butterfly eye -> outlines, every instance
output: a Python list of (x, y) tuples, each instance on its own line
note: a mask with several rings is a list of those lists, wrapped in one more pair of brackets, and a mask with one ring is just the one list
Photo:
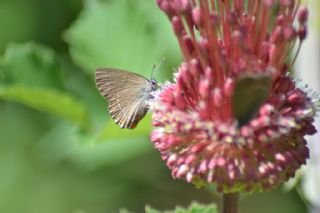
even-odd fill
[(153, 80), (153, 79), (149, 81), (152, 88), (155, 89), (159, 86), (158, 85), (156, 81), (157, 80)]

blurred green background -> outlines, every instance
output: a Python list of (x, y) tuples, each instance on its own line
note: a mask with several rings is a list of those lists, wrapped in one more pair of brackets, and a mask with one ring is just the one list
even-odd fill
[[(171, 209), (176, 205), (187, 206), (194, 200), (202, 203), (219, 202), (217, 195), (210, 189), (197, 189), (192, 185), (171, 178), (170, 173), (149, 140), (151, 128), (150, 114), (141, 122), (135, 130), (121, 130), (115, 125), (108, 115), (105, 102), (96, 89), (94, 82), (94, 72), (96, 67), (114, 67), (131, 70), (149, 77), (153, 64), (157, 64), (164, 56), (166, 60), (156, 75), (157, 79), (162, 82), (170, 79), (173, 69), (178, 67), (181, 58), (178, 47), (167, 18), (160, 11), (153, 0), (111, 0), (107, 1), (89, 0), (84, 1), (76, 0), (0, 0), (0, 7), (0, 133), (0, 212), (49, 213), (87, 213), (117, 212), (123, 208), (136, 212), (143, 212), (146, 204), (159, 209)], [(282, 212), (299, 213), (307, 212), (306, 207), (295, 191), (285, 192), (281, 189), (268, 193), (260, 193), (243, 196), (241, 200), (241, 212), (246, 213)]]

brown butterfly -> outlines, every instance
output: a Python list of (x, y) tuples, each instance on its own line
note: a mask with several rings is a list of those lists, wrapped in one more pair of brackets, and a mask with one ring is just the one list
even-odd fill
[(144, 117), (147, 112), (149, 108), (148, 102), (153, 99), (152, 92), (156, 91), (159, 87), (156, 80), (150, 80), (138, 74), (122, 70), (110, 68), (100, 68), (96, 70), (96, 84), (99, 90), (101, 95), (109, 102), (109, 112), (116, 123), (122, 128), (127, 128), (131, 129), (135, 128), (138, 122)]

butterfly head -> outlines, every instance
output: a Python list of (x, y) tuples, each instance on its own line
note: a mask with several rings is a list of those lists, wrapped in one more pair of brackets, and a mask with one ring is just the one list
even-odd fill
[(159, 86), (156, 80), (152, 79), (148, 81), (150, 82), (149, 83), (151, 87), (151, 91), (156, 91), (159, 87)]

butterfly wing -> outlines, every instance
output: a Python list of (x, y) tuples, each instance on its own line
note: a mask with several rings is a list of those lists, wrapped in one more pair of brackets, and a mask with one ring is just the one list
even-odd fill
[(101, 69), (97, 69), (96, 74), (96, 84), (102, 96), (104, 96), (109, 103), (109, 111), (112, 117), (116, 123), (122, 128), (134, 128), (140, 120), (144, 117), (148, 110), (148, 107), (146, 103), (150, 89), (150, 84), (146, 78), (138, 74), (116, 69), (103, 68)]

